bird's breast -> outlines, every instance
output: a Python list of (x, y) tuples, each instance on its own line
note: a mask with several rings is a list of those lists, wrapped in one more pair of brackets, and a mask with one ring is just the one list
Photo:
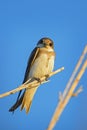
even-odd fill
[(54, 65), (54, 60), (55, 56), (53, 54), (49, 53), (40, 53), (39, 55), (35, 60), (30, 70), (29, 77), (34, 77), (39, 78), (45, 75), (50, 73), (53, 69)]

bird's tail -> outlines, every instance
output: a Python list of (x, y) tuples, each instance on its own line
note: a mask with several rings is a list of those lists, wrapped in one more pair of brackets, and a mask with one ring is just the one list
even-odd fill
[(9, 110), (10, 112), (14, 112), (21, 104), (21, 111), (24, 107), (25, 108), (27, 114), (29, 112), (32, 101), (35, 93), (38, 87), (34, 87), (36, 88), (26, 89), (25, 91), (22, 96), (21, 96), (19, 100), (17, 100), (17, 101)]
[(16, 102), (9, 110), (9, 112), (14, 112), (21, 104), (23, 100), (24, 94), (23, 92), (23, 94)]
[(34, 88), (28, 89), (26, 90), (22, 101), (21, 110), (24, 108), (25, 108), (27, 114), (29, 112), (32, 101), (36, 91), (38, 87), (36, 87)]

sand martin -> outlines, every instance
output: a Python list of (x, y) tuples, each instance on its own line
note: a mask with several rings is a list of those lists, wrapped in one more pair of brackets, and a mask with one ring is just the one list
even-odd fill
[[(23, 82), (24, 84), (27, 80), (35, 78), (39, 79), (39, 78), (43, 77), (43, 76), (48, 74), (53, 71), (54, 66), (55, 54), (54, 49), (54, 45), (53, 41), (49, 38), (43, 38), (39, 40), (36, 46), (33, 51), (32, 51), (30, 56), (28, 62), (24, 78)], [(34, 87), (36, 88), (29, 89), (25, 89), (25, 90), (22, 95), (20, 90), (16, 103), (9, 109), (10, 112), (14, 112), (14, 110), (18, 108), (21, 104), (21, 111), (24, 107), (26, 111), (27, 114), (29, 112), (32, 101), (38, 87)], [(31, 80), (30, 81), (31, 83)]]

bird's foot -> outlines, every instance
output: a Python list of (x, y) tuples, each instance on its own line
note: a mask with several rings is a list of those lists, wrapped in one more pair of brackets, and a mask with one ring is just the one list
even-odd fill
[(35, 81), (36, 79), (41, 85), (41, 79), (39, 78), (34, 77)]
[(48, 81), (49, 75), (48, 74), (44, 76), (46, 77), (45, 80)]

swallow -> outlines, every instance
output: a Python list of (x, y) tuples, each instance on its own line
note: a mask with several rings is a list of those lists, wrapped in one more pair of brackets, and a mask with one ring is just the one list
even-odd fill
[[(39, 40), (36, 46), (31, 53), (30, 57), (29, 58), (25, 74), (23, 82), (24, 84), (27, 80), (32, 79), (34, 78), (39, 79), (44, 76), (49, 74), (49, 73), (53, 71), (54, 65), (55, 56), (54, 45), (53, 41), (49, 38), (43, 38)], [(21, 110), (25, 108), (26, 113), (28, 113), (30, 110), (31, 105), (35, 94), (38, 88), (38, 85), (37, 87), (29, 89), (28, 88), (24, 90), (23, 94), (22, 95), (20, 90), (16, 103), (9, 109), (10, 112), (14, 112), (19, 106), (21, 106)], [(32, 82), (32, 80), (28, 81), (31, 82)]]

